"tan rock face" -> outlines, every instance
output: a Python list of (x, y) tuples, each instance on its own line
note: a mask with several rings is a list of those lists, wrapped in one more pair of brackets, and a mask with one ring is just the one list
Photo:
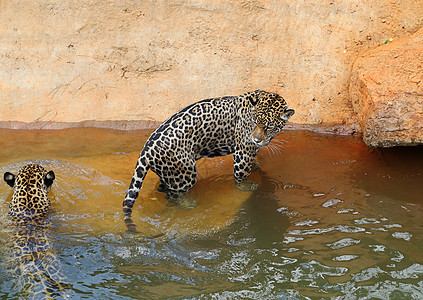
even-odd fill
[(118, 0), (102, 1), (0, 1), (0, 121), (41, 122), (51, 123), (92, 121), (145, 121), (138, 124), (152, 124), (156, 121), (162, 121), (186, 105), (201, 99), (226, 95), (237, 95), (257, 88), (281, 94), (296, 112), (291, 122), (305, 124), (351, 124), (357, 122), (348, 97), (348, 85), (352, 63), (360, 52), (378, 45), (388, 37), (396, 38), (409, 34), (423, 25), (423, 7), (420, 0), (368, 0), (313, 1), (303, 0), (277, 1), (224, 1), (208, 0), (132, 1)]
[(423, 28), (414, 34), (364, 53), (354, 64), (350, 86), (350, 94), (354, 109), (357, 113), (363, 132), (364, 141), (371, 146), (381, 146), (386, 147), (400, 145), (413, 145), (423, 143)]

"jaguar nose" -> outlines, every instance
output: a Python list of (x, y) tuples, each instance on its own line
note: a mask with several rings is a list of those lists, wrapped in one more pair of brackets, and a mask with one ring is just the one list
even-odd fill
[(251, 135), (251, 139), (253, 142), (254, 143), (259, 146), (262, 146), (263, 141), (265, 136), (264, 135), (264, 131), (262, 127), (258, 126), (256, 126), (256, 127), (252, 133)]

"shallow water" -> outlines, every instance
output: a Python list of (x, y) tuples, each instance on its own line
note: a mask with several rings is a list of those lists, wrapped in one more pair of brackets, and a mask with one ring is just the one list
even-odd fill
[[(125, 233), (121, 210), (122, 201), (140, 151), (150, 132), (144, 131), (127, 132), (84, 128), (55, 131), (20, 131), (0, 130), (0, 172), (10, 171), (15, 172), (29, 160), (35, 160), (57, 174), (50, 196), (53, 209), (49, 217), (52, 225), (48, 235), (64, 275), (65, 297), (108, 299), (208, 298), (299, 299), (337, 298), (342, 299), (423, 299), (423, 222), (423, 148), (369, 149), (357, 138), (323, 135), (307, 132), (286, 131), (277, 136), (274, 144), (284, 141), (283, 150), (261, 149), (258, 158), (262, 168), (252, 175), (261, 187), (254, 193), (239, 192), (234, 187), (230, 157), (199, 161), (199, 181), (190, 194), (200, 203), (194, 210), (184, 210), (166, 202), (161, 194), (155, 191), (159, 182), (153, 173), (148, 176), (134, 208), (134, 219), (140, 232), (135, 234)], [(0, 299), (15, 299), (19, 292), (13, 285), (16, 279), (2, 266), (0, 270)], [(4, 183), (0, 185), (0, 213), (5, 216), (12, 190)]]

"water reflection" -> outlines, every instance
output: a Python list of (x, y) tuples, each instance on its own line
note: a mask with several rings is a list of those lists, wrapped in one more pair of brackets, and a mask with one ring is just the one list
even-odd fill
[[(319, 135), (307, 132), (285, 132), (276, 138), (285, 140), (285, 149), (278, 155), (263, 148), (258, 158), (263, 168), (253, 175), (262, 186), (254, 193), (240, 193), (234, 190), (230, 158), (201, 161), (199, 182), (192, 192), (199, 202), (199, 209), (183, 210), (168, 203), (155, 191), (158, 183), (153, 175), (141, 193), (142, 201), (136, 201), (135, 218), (143, 231), (138, 234), (127, 234), (122, 220), (121, 203), (137, 157), (148, 132), (122, 132), (94, 129), (35, 132), (18, 131), (12, 136), (6, 131), (0, 131), (0, 136), (7, 146), (0, 150), (1, 171), (17, 162), (37, 158), (50, 169), (54, 169), (57, 178), (51, 194), (53, 202), (51, 237), (54, 241), (54, 249), (66, 275), (67, 295), (71, 298), (149, 299), (156, 298), (207, 298), (300, 299), (336, 297), (340, 299), (377, 298), (419, 299), (423, 297), (422, 215), (423, 211), (422, 192), (423, 157), (419, 148), (380, 150), (366, 148), (355, 138)], [(15, 299), (17, 294), (13, 288), (11, 275), (0, 268), (0, 298)], [(5, 184), (0, 186), (0, 210), (5, 212), (10, 191)], [(158, 232), (164, 235), (153, 238)]]

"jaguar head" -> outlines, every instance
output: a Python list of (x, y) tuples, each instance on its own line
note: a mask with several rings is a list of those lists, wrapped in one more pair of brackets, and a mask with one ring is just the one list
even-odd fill
[(263, 91), (256, 91), (251, 93), (251, 95), (247, 96), (252, 105), (252, 117), (255, 124), (255, 128), (252, 133), (251, 136), (253, 143), (260, 147), (266, 146), (284, 127), (289, 118), (296, 112), (292, 109), (288, 109), (286, 102), (282, 97), (275, 93), (271, 93)]
[(34, 164), (30, 164), (23, 167), (16, 176), (8, 171), (4, 175), (4, 179), (7, 184), (12, 187), (14, 193), (13, 194), (9, 207), (9, 214), (16, 220), (33, 220), (44, 216), (50, 208), (50, 202), (46, 194), (50, 191), (55, 176), (53, 171), (46, 171), (42, 166)]

